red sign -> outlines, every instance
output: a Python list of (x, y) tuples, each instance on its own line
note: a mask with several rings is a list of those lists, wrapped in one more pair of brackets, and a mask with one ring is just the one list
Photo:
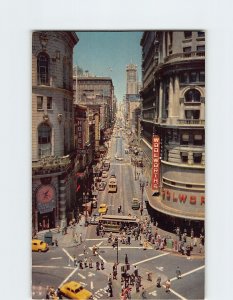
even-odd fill
[(159, 191), (160, 181), (160, 137), (156, 135), (153, 135), (152, 140), (152, 190), (156, 190)]

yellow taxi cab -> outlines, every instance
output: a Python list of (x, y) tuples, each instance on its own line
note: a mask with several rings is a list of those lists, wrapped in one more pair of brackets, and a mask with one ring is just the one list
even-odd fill
[(44, 242), (41, 240), (37, 239), (33, 239), (32, 242), (32, 251), (44, 252), (48, 250), (49, 249), (48, 244)]
[(74, 299), (83, 300), (93, 299), (92, 294), (91, 292), (83, 288), (83, 287), (80, 283), (73, 281), (71, 281), (64, 284), (60, 287), (60, 291), (62, 295), (70, 299)]
[(100, 206), (98, 210), (99, 214), (106, 214), (108, 209), (107, 205), (105, 204), (100, 204)]

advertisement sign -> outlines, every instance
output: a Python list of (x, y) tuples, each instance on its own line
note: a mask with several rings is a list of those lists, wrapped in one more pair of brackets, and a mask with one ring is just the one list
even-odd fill
[(156, 135), (153, 135), (152, 140), (152, 190), (154, 190), (159, 191), (160, 181), (160, 137)]

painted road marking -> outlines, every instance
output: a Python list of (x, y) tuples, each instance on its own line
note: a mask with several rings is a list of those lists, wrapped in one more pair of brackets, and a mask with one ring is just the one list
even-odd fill
[[(205, 265), (202, 266), (190, 271), (183, 274), (182, 273), (182, 277), (184, 277), (197, 271), (201, 270), (201, 269), (205, 268)], [(177, 277), (173, 277), (170, 281), (178, 280), (177, 279)]]
[[(144, 247), (140, 246), (120, 246), (120, 248), (125, 249), (144, 249)], [(113, 250), (113, 247), (111, 246), (102, 246), (98, 248), (102, 249), (106, 249), (104, 248), (108, 249), (112, 248)], [(152, 248), (147, 248), (147, 250), (150, 250), (154, 248)]]
[(96, 275), (97, 274), (95, 274), (91, 272), (89, 272), (88, 275), (88, 277), (92, 277)]
[(77, 256), (84, 256), (84, 254), (82, 253)]
[(77, 268), (75, 268), (62, 282), (59, 286), (59, 288), (73, 275), (77, 270)]
[(86, 241), (103, 241), (109, 239), (107, 238), (103, 238), (99, 239), (101, 238), (97, 238), (95, 239), (86, 239)]
[(80, 282), (81, 285), (85, 287), (86, 285), (87, 287), (87, 284), (83, 282)]
[(49, 258), (52, 260), (62, 259), (62, 257), (55, 257), (53, 258)]
[(94, 281), (91, 281), (90, 286), (91, 289), (93, 290), (94, 287), (93, 282)]
[[(182, 277), (186, 276), (197, 271), (202, 269), (205, 268), (205, 265), (202, 266), (190, 271), (183, 274), (182, 273)], [(177, 296), (178, 297), (182, 300), (187, 300), (187, 298), (183, 297), (183, 296), (176, 292), (172, 289), (170, 289), (170, 292)], [(174, 278), (170, 279), (170, 281), (178, 280), (177, 277), (172, 277)], [(167, 286), (163, 285), (164, 288)]]
[(51, 266), (37, 265), (32, 265), (33, 268), (52, 268), (50, 269), (55, 268), (53, 269), (58, 268), (60, 268), (73, 270), (74, 268), (74, 267), (60, 266)]
[(107, 262), (102, 256), (98, 255), (101, 260), (103, 260), (104, 263), (108, 263)]
[(141, 261), (140, 261), (136, 263), (132, 264), (133, 266), (141, 264), (148, 261), (153, 260), (166, 255), (169, 255), (171, 253), (165, 253), (158, 255)]
[(74, 258), (70, 255), (66, 249), (62, 248), (62, 249), (71, 260), (74, 261)]
[(78, 274), (82, 279), (86, 279), (87, 278), (83, 275), (79, 273)]
[(104, 242), (102, 241), (96, 245), (98, 247)]
[(149, 293), (149, 295), (152, 295), (156, 297), (157, 295), (157, 291), (156, 290), (154, 291)]
[(165, 270), (164, 269), (164, 267), (157, 267), (155, 268), (161, 271)]

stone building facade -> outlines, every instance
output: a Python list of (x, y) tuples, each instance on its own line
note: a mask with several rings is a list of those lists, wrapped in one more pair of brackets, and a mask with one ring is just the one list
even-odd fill
[(159, 187), (148, 191), (152, 196), (150, 204), (157, 219), (166, 219), (171, 227), (178, 225), (184, 228), (194, 227), (198, 231), (203, 230), (204, 226), (205, 206), (205, 32), (201, 31), (148, 31), (143, 34), (141, 41), (142, 51), (142, 70), (143, 84), (141, 92), (142, 102), (141, 130), (141, 147), (146, 155), (146, 175), (151, 187), (153, 187), (152, 178), (153, 159), (152, 154), (153, 149), (152, 136), (158, 136), (160, 140), (159, 181)]
[(78, 37), (74, 32), (48, 31), (40, 31), (32, 33), (32, 225), (35, 230), (40, 230), (66, 224), (67, 220), (67, 214), (71, 207), (75, 197), (74, 164), (74, 158), (73, 154), (74, 148), (73, 107), (73, 76), (72, 72), (73, 48), (78, 42)]

